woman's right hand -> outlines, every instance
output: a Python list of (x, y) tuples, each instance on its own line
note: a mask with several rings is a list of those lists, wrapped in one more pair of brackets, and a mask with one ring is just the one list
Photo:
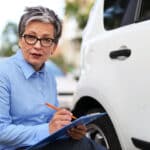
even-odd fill
[(71, 123), (72, 118), (70, 117), (72, 117), (72, 113), (69, 111), (65, 109), (61, 109), (57, 111), (54, 115), (52, 119), (50, 120), (49, 125), (49, 130), (50, 134), (57, 131), (58, 130), (67, 125)]

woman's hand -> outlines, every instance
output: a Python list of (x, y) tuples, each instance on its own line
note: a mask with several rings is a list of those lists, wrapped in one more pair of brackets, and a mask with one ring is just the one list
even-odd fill
[(76, 140), (79, 140), (84, 137), (87, 131), (87, 128), (83, 125), (78, 125), (78, 126), (73, 128), (68, 131), (70, 137), (71, 137)]
[(49, 132), (52, 133), (71, 123), (71, 121), (72, 117), (71, 119), (72, 113), (71, 112), (65, 109), (61, 109), (59, 110), (55, 113), (53, 117), (49, 123)]

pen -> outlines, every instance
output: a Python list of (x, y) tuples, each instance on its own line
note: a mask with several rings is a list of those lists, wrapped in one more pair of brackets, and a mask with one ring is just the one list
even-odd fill
[[(44, 104), (48, 106), (48, 107), (57, 111), (61, 109), (51, 104), (47, 103)], [(72, 115), (72, 117), (71, 115), (72, 119), (76, 119), (78, 118)]]

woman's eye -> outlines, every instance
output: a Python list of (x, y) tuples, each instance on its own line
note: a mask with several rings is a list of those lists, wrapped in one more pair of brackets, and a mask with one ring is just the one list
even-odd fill
[(28, 38), (32, 39), (36, 39), (36, 37), (31, 35), (29, 35)]
[(43, 41), (48, 42), (49, 42), (50, 44), (51, 40), (50, 38), (47, 38), (43, 39)]

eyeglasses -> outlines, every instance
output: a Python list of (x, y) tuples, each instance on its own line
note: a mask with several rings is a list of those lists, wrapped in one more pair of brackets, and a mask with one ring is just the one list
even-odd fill
[(55, 43), (55, 39), (49, 38), (39, 38), (33, 35), (30, 35), (26, 34), (22, 36), (27, 44), (32, 45), (34, 45), (38, 42), (36, 41), (40, 41), (41, 46), (46, 47), (50, 47)]

